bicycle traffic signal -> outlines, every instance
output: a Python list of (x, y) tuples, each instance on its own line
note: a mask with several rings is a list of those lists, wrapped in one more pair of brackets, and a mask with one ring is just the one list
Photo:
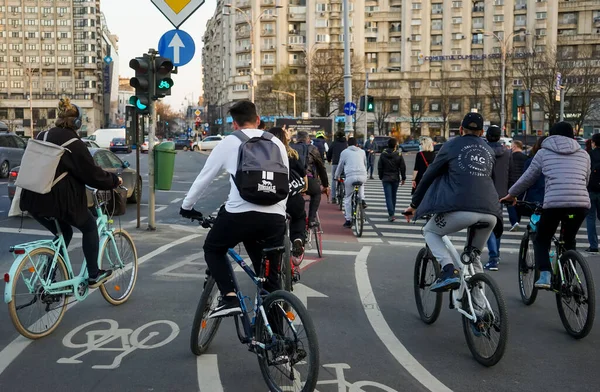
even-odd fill
[(367, 112), (374, 112), (375, 107), (374, 102), (374, 97), (372, 96), (367, 96)]
[(374, 102), (374, 97), (372, 96), (361, 96), (359, 102), (359, 110), (361, 111), (374, 112), (375, 107)]
[(156, 91), (156, 99), (163, 98), (171, 95), (171, 88), (173, 87), (174, 83), (171, 77), (171, 73), (174, 67), (174, 65), (170, 59), (163, 57), (158, 57), (155, 59), (155, 63)]
[(142, 57), (137, 57), (129, 61), (129, 67), (135, 70), (135, 77), (130, 79), (130, 86), (135, 88), (135, 95), (130, 98), (129, 103), (135, 107), (140, 114), (148, 114), (151, 97), (154, 95), (154, 78), (150, 56), (146, 54)]

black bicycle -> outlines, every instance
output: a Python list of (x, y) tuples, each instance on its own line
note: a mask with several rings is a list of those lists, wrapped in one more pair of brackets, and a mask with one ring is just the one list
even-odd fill
[[(595, 316), (595, 287), (592, 274), (586, 259), (576, 250), (566, 250), (561, 236), (557, 238), (553, 236), (555, 251), (550, 251), (550, 257), (552, 264), (552, 275), (550, 291), (555, 291), (558, 311), (562, 323), (567, 332), (576, 339), (580, 339), (588, 335), (592, 328)], [(529, 223), (521, 241), (519, 253), (519, 264), (518, 273), (520, 294), (524, 304), (531, 305), (535, 302), (539, 290), (534, 284), (539, 278), (540, 272), (536, 265), (533, 248), (533, 243), (537, 230), (537, 226), (542, 213), (542, 204), (523, 201), (517, 201), (516, 205), (524, 207), (530, 210), (531, 214)]]
[[(319, 348), (315, 328), (307, 310), (299, 299), (289, 292), (282, 290), (269, 293), (263, 288), (263, 284), (268, 278), (270, 262), (280, 263), (284, 250), (284, 246), (264, 249), (260, 271), (257, 275), (232, 248), (228, 252), (229, 257), (238, 264), (251, 279), (257, 288), (256, 296), (253, 302), (241, 292), (234, 273), (229, 262), (230, 272), (242, 313), (234, 317), (237, 335), (241, 343), (248, 345), (250, 351), (257, 355), (261, 371), (270, 391), (297, 391), (308, 392), (314, 390), (318, 379), (319, 363)], [(215, 336), (222, 319), (207, 317), (218, 304), (219, 292), (215, 281), (208, 270), (202, 294), (195, 315), (191, 332), (191, 350), (196, 356), (204, 353)], [(198, 220), (204, 229), (212, 227), (215, 218), (199, 216), (191, 220)]]
[(340, 211), (344, 210), (343, 209), (344, 204), (345, 190), (344, 180), (345, 179), (341, 178), (336, 181), (336, 202)]
[(365, 220), (364, 211), (362, 200), (360, 197), (360, 188), (363, 184), (360, 182), (356, 182), (352, 184), (354, 188), (351, 201), (351, 216), (352, 224), (354, 232), (357, 237), (361, 237), (363, 233), (364, 221)]

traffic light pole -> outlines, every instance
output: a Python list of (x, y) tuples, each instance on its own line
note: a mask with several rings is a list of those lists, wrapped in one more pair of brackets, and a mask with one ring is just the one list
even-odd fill
[[(350, 13), (349, 8), (350, 0), (343, 0), (343, 16), (344, 28), (343, 32), (344, 42), (344, 98), (345, 103), (352, 102), (352, 76), (351, 72), (350, 33)], [(353, 120), (351, 115), (345, 115), (345, 124), (344, 128), (346, 135), (353, 133)]]
[[(153, 149), (154, 151), (154, 143), (156, 132), (157, 117), (156, 102), (154, 99), (150, 99), (149, 108), (148, 153), (148, 180), (149, 184), (148, 207), (148, 226), (147, 230), (152, 231), (156, 231), (155, 214), (155, 163)], [(152, 57), (152, 61), (150, 61), (150, 66), (152, 69), (152, 79), (155, 79), (155, 64), (154, 59), (156, 55), (155, 51), (151, 50), (150, 53)], [(155, 80), (151, 80), (150, 83), (155, 86)]]
[(366, 72), (365, 87), (365, 91), (364, 96), (365, 94), (365, 109), (364, 113), (365, 117), (364, 124), (364, 131), (365, 143), (368, 137), (368, 107), (367, 109), (368, 103), (368, 72)]

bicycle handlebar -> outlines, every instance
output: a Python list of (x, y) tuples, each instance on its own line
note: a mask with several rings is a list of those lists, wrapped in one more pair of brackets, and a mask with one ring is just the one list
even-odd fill
[(524, 206), (528, 207), (533, 210), (540, 209), (542, 208), (542, 204), (538, 202), (531, 202), (519, 200), (517, 200), (515, 204), (509, 201), (503, 201), (502, 204), (504, 205), (511, 206), (515, 205), (516, 206)]
[(190, 218), (192, 222), (197, 221), (204, 228), (212, 228), (213, 225), (215, 221), (214, 217), (210, 216), (204, 217), (200, 212), (200, 215), (190, 217)]

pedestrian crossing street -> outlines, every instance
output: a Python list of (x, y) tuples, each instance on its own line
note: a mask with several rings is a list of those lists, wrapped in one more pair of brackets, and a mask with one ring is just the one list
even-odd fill
[[(382, 184), (379, 179), (369, 179), (365, 185), (365, 196), (368, 207), (365, 212), (366, 220), (363, 235), (358, 241), (364, 243), (384, 243), (395, 245), (420, 247), (424, 245), (424, 241), (421, 231), (425, 221), (421, 219), (415, 223), (407, 223), (401, 212), (411, 203), (411, 187), (412, 179), (409, 175), (405, 184), (397, 189), (396, 222), (388, 222), (388, 216)], [(522, 218), (520, 228), (514, 232), (509, 232), (510, 224), (506, 208), (504, 208), (504, 231), (501, 244), (501, 252), (518, 252), (522, 236), (528, 221), (527, 217)], [(577, 236), (578, 249), (582, 250), (588, 247), (586, 226), (584, 222)], [(462, 248), (466, 239), (466, 229), (449, 237), (457, 248)]]

